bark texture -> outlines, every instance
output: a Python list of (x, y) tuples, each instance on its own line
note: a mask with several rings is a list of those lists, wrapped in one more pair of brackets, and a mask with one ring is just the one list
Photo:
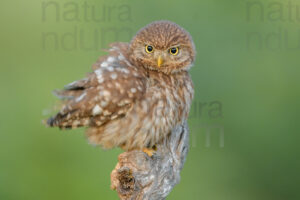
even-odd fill
[(111, 174), (111, 188), (116, 190), (121, 200), (161, 200), (166, 198), (176, 184), (178, 184), (180, 180), (180, 172), (183, 167), (189, 148), (189, 131), (186, 121), (185, 123), (176, 127), (172, 132), (169, 137), (165, 139), (162, 143), (158, 144), (156, 153), (150, 158), (146, 153), (138, 150), (121, 153), (118, 158), (120, 160)]

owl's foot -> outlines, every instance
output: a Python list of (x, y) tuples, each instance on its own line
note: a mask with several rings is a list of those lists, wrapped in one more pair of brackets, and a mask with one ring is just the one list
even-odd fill
[(155, 153), (157, 149), (156, 145), (155, 145), (151, 148), (143, 148), (143, 152), (147, 154), (149, 157), (152, 157)]

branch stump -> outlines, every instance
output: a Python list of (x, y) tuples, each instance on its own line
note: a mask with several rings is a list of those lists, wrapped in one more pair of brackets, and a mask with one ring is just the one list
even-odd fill
[(159, 144), (157, 144), (157, 150), (151, 158), (144, 152), (137, 150), (125, 152), (119, 155), (118, 159), (119, 161), (111, 174), (111, 188), (117, 191), (118, 195), (121, 200), (161, 200), (166, 198), (176, 184), (178, 184), (180, 180), (180, 172), (185, 162), (189, 147), (189, 131), (186, 121), (185, 123), (176, 127), (166, 139)]

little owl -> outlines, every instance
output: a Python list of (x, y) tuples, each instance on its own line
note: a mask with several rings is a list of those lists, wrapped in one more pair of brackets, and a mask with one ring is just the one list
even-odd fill
[(120, 147), (125, 150), (140, 149), (152, 155), (150, 149), (170, 134), (173, 128), (183, 123), (187, 120), (194, 91), (192, 81), (188, 72), (195, 59), (195, 48), (190, 34), (177, 24), (167, 21), (156, 21), (141, 29), (133, 38), (130, 43), (112, 43), (107, 56), (100, 57), (98, 61), (93, 65), (93, 72), (89, 73), (86, 78), (67, 84), (63, 90), (54, 93), (63, 100), (63, 105), (59, 113), (47, 120), (47, 124), (52, 127), (67, 128), (87, 127), (87, 137), (91, 143), (100, 145), (104, 148)]

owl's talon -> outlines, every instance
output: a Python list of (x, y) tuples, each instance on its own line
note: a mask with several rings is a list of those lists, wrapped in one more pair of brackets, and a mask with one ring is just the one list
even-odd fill
[(150, 157), (152, 157), (155, 153), (157, 149), (155, 145), (153, 148), (143, 148), (143, 152), (145, 153)]

